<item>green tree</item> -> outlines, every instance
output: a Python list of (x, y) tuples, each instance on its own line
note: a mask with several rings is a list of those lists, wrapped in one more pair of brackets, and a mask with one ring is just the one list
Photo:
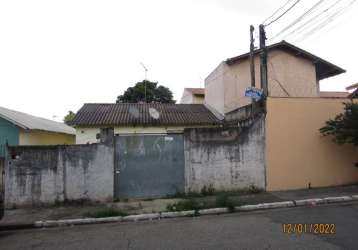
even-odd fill
[[(354, 146), (358, 146), (358, 103), (350, 102), (344, 104), (344, 112), (338, 115), (333, 119), (328, 120), (325, 126), (320, 129), (320, 131), (324, 136), (330, 135), (334, 136), (333, 140), (339, 144), (353, 144)], [(355, 166), (358, 167), (358, 163), (356, 163)]]
[(134, 87), (130, 87), (121, 95), (117, 97), (116, 103), (132, 103), (145, 102), (150, 103), (154, 102), (161, 103), (175, 103), (175, 100), (173, 100), (173, 95), (169, 88), (160, 85), (156, 82), (152, 82), (147, 80), (143, 80), (142, 82), (137, 82)]
[(68, 113), (64, 118), (63, 120), (65, 124), (69, 125), (69, 124), (74, 118), (76, 114), (72, 111), (68, 111)]

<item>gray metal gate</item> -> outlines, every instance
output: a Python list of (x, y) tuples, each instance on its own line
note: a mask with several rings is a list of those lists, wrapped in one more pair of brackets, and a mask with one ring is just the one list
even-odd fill
[(173, 135), (154, 135), (116, 136), (115, 141), (115, 198), (139, 198), (162, 197), (180, 192), (184, 192), (184, 149), (183, 136), (179, 134)]

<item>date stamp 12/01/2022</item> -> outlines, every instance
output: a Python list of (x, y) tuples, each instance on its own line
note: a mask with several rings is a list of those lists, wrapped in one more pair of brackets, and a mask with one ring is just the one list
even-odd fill
[(332, 234), (336, 234), (336, 226), (335, 224), (323, 223), (283, 223), (282, 226), (283, 233), (290, 234), (304, 234), (308, 233), (311, 234), (327, 234), (325, 235)]

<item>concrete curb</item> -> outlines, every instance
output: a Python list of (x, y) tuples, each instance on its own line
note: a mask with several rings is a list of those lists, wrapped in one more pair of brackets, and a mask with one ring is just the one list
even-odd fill
[(308, 199), (298, 200), (294, 201), (296, 206), (310, 206), (320, 204), (324, 204), (325, 202), (326, 201), (320, 198), (314, 198), (312, 199)]
[(353, 195), (351, 196), (342, 196), (336, 197), (316, 198), (299, 200), (265, 203), (254, 205), (246, 205), (235, 207), (233, 211), (227, 208), (217, 208), (205, 209), (194, 211), (196, 210), (172, 212), (165, 212), (144, 214), (102, 218), (91, 218), (75, 219), (59, 220), (37, 221), (31, 224), (16, 224), (0, 225), (0, 231), (11, 230), (35, 228), (43, 228), (67, 226), (94, 224), (104, 223), (125, 222), (150, 221), (170, 218), (189, 217), (205, 215), (215, 215), (224, 214), (232, 212), (244, 212), (278, 208), (282, 208), (306, 206), (313, 206), (323, 204), (339, 203), (353, 201), (358, 201), (358, 195)]
[(258, 210), (269, 209), (278, 208), (293, 207), (295, 206), (295, 202), (293, 201), (284, 201), (282, 202), (265, 203), (254, 205), (245, 205), (237, 207), (235, 207), (235, 211), (249, 211)]
[(184, 217), (188, 217), (195, 216), (195, 211), (193, 210), (189, 210), (191, 211), (186, 211), (170, 212), (163, 212), (159, 214), (161, 214), (160, 218), (171, 218)]
[(211, 209), (203, 209), (198, 211), (199, 214), (202, 215), (216, 215), (228, 213), (230, 212), (228, 208), (213, 208)]

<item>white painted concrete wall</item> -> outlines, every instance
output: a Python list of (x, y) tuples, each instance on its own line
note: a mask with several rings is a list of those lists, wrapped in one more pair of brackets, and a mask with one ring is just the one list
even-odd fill
[(113, 146), (102, 144), (93, 144), (89, 145), (53, 146), (31, 146), (10, 148), (10, 154), (15, 156), (15, 159), (8, 159), (5, 166), (6, 173), (5, 178), (5, 198), (7, 207), (20, 206), (39, 206), (37, 205), (76, 200), (84, 200), (105, 202), (113, 199), (113, 173), (114, 169), (113, 152)]
[(239, 130), (238, 128), (224, 129), (220, 128), (194, 129), (185, 131), (185, 169), (186, 191), (200, 192), (203, 187), (212, 187), (216, 190), (231, 190), (248, 188), (252, 185), (261, 189), (265, 189), (265, 170), (264, 147), (264, 118), (260, 117), (254, 122), (252, 126)]
[[(85, 200), (105, 202), (113, 200), (114, 190), (114, 148), (112, 143), (106, 144), (73, 145), (63, 146), (25, 146), (11, 147), (8, 155), (15, 157), (6, 161), (5, 169), (6, 173), (5, 179), (6, 187), (6, 206), (28, 206), (75, 200)], [(242, 129), (234, 128), (204, 128), (186, 129), (184, 133), (185, 173), (185, 190), (200, 192), (202, 188), (211, 186), (217, 190), (229, 190), (247, 188), (251, 185), (261, 188), (265, 188), (264, 154), (264, 120), (260, 117), (251, 126)], [(117, 132), (134, 132), (121, 129), (117, 128)], [(157, 130), (148, 130), (148, 131), (160, 133), (165, 131)], [(180, 129), (174, 127), (170, 129)]]
[(103, 144), (94, 144), (84, 150), (80, 148), (73, 147), (72, 150), (73, 157), (64, 151), (61, 155), (66, 168), (65, 186), (66, 188), (66, 200), (76, 200), (81, 199), (93, 201), (109, 202), (113, 200), (113, 191), (114, 181), (113, 177), (114, 173), (114, 151), (113, 147)]

